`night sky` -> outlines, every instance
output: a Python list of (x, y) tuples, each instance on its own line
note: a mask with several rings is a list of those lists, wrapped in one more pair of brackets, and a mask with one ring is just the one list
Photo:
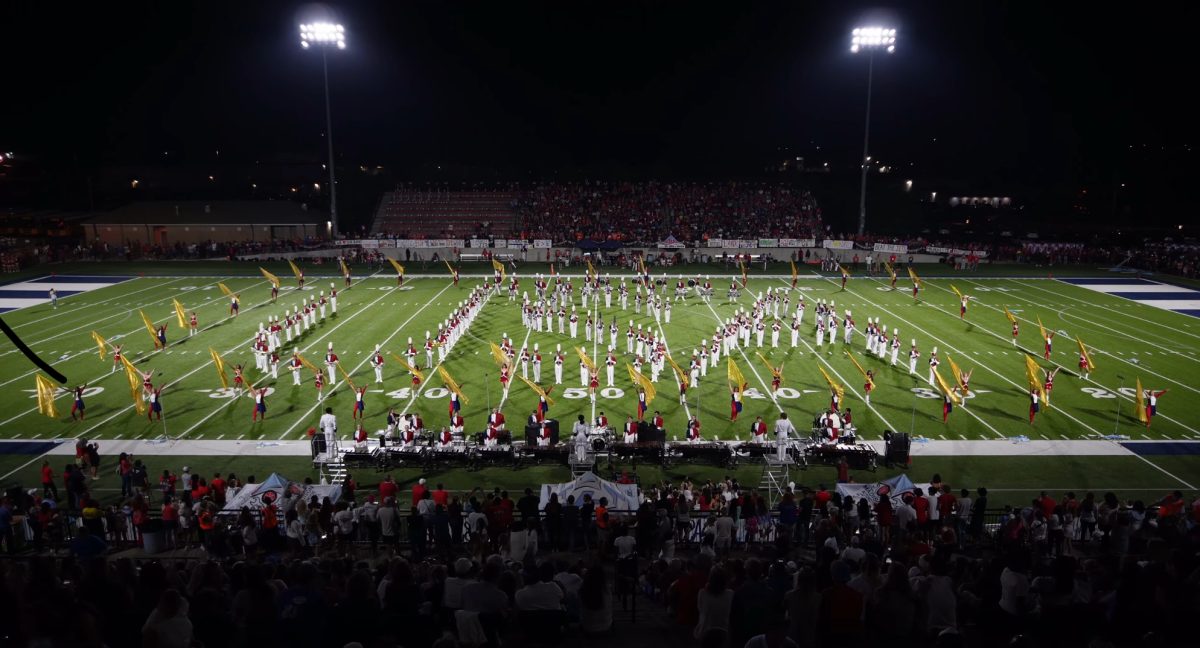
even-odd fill
[[(911, 7), (802, 2), (425, 2), (329, 4), (348, 31), (349, 49), (329, 52), (335, 140), (340, 166), (380, 163), (413, 175), (438, 165), (484, 169), (506, 178), (735, 178), (755, 176), (785, 155), (852, 171), (861, 152), (867, 60), (848, 51), (849, 30), (857, 24), (885, 23), (899, 29), (897, 53), (876, 56), (871, 153), (922, 182), (993, 195), (1063, 198), (1084, 187), (1101, 193), (1124, 181), (1145, 183), (1146, 168), (1158, 169), (1156, 192), (1183, 190), (1194, 164), (1184, 146), (1193, 143), (1194, 20), (1141, 5), (1110, 13), (1057, 3), (924, 3)], [(0, 148), (90, 168), (161, 163), (164, 158), (198, 164), (221, 160), (324, 161), (320, 53), (300, 49), (297, 26), (321, 6), (265, 2), (90, 3), (86, 5), (8, 3), (0, 15), (6, 28), (4, 92), (0, 94)], [(1158, 147), (1162, 155), (1132, 156), (1130, 146)]]

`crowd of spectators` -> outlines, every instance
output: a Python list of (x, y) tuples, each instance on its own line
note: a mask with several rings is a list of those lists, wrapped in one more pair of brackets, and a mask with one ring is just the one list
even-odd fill
[(758, 182), (685, 183), (633, 182), (610, 183), (586, 182), (541, 184), (523, 190), (513, 202), (525, 234), (531, 238), (547, 238), (557, 241), (573, 241), (583, 239), (655, 243), (673, 234), (679, 241), (694, 241), (714, 238), (809, 237), (820, 231), (820, 210), (810, 193), (791, 184)]
[[(10, 645), (135, 645), (188, 645), (184, 637), (212, 645), (249, 645), (273, 638), (300, 645), (424, 645), (557, 638), (561, 632), (618, 633), (630, 622), (613, 618), (634, 597), (672, 621), (682, 645), (741, 646), (906, 645), (1005, 645), (1013, 635), (1072, 645), (1176, 645), (1189, 634), (1189, 616), (1200, 596), (1200, 497), (1190, 502), (1177, 490), (1154, 502), (1122, 501), (1116, 494), (1041, 494), (1023, 506), (990, 509), (987, 489), (954, 489), (934, 474), (929, 486), (891, 497), (841, 497), (835, 488), (791, 486), (773, 506), (761, 492), (730, 479), (645, 485), (637, 511), (612, 511), (606, 498), (552, 498), (545, 507), (529, 488), (515, 498), (500, 489), (453, 492), (422, 480), (402, 485), (389, 475), (369, 487), (347, 477), (338, 500), (277, 500), (258, 510), (225, 511), (227, 502), (256, 479), (155, 471), (130, 455), (116, 458), (122, 497), (105, 505), (90, 490), (100, 461), (85, 449), (86, 460), (59, 475), (46, 463), (42, 487), (0, 502), (0, 539), (8, 552), (33, 544), (25, 559), (0, 561), (0, 608)], [(162, 530), (166, 547), (181, 551), (162, 561), (113, 555)], [(70, 609), (79, 623), (57, 624), (53, 610)]]

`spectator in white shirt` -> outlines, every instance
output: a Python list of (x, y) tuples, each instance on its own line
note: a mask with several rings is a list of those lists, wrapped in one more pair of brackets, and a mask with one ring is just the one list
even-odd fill
[(527, 556), (536, 556), (538, 549), (538, 538), (536, 530), (527, 529), (524, 521), (518, 519), (513, 525), (509, 533), (508, 558), (514, 561), (523, 562)]
[(443, 585), (442, 607), (452, 610), (462, 609), (462, 589), (472, 581), (469, 576), (473, 566), (472, 561), (466, 558), (460, 558), (454, 562), (454, 574), (446, 579)]
[(618, 559), (626, 558), (633, 554), (636, 548), (636, 541), (632, 533), (632, 529), (627, 528), (625, 534), (615, 539), (614, 544), (617, 550), (617, 555)]
[(561, 587), (554, 581), (554, 566), (549, 562), (544, 562), (539, 567), (537, 580), (530, 582), (516, 592), (515, 597), (516, 608), (521, 611), (559, 611), (563, 610), (564, 593)]

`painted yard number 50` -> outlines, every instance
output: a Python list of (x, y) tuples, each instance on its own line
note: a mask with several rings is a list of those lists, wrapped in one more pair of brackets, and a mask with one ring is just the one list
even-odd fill
[[(1092, 387), (1085, 387), (1081, 390), (1085, 393), (1090, 395), (1094, 398), (1101, 399), (1112, 399), (1118, 396), (1112, 391), (1107, 389)], [(1136, 389), (1131, 387), (1123, 387), (1118, 390), (1120, 394), (1131, 398), (1136, 397)]]

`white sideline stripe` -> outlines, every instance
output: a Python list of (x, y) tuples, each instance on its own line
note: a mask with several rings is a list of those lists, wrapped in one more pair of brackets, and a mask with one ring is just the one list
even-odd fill
[[(932, 457), (955, 457), (962, 456), (985, 457), (1068, 457), (1109, 456), (1126, 457), (1139, 455), (1119, 444), (1106, 440), (1033, 440), (1016, 442), (1008, 440), (981, 439), (969, 440), (942, 440), (917, 437), (910, 447), (913, 456)], [(136, 455), (177, 456), (261, 456), (265, 457), (294, 456), (311, 457), (311, 447), (305, 440), (275, 441), (260, 439), (237, 440), (229, 439), (186, 439), (175, 441), (156, 439), (109, 440), (105, 446), (105, 452), (115, 455), (124, 452)], [(61, 442), (42, 456), (74, 456), (74, 444), (67, 442)], [(881, 440), (868, 441), (880, 453), (886, 444)], [(1142, 441), (1141, 443), (1176, 443), (1179, 441)], [(719, 443), (735, 444), (740, 442), (733, 440), (723, 440)], [(15, 443), (20, 441), (0, 441), (0, 443)]]
[[(442, 290), (437, 293), (423, 306), (418, 309), (386, 338), (380, 345), (386, 344), (394, 337), (417, 316), (421, 314), (428, 305), (454, 284), (449, 283)], [(291, 435), (297, 427), (301, 425), (314, 411), (326, 403), (322, 400), (308, 409), (279, 437), (281, 441)], [(381, 297), (373, 301), (355, 315), (367, 311), (369, 307), (385, 297), (390, 296), (390, 292), (385, 291)], [(368, 362), (371, 356), (368, 356), (361, 361), (348, 373), (352, 374)], [(336, 387), (346, 379), (342, 377), (330, 386), (330, 396), (336, 389)]]
[[(145, 288), (129, 292), (124, 292), (119, 295), (100, 301), (82, 305), (72, 308), (64, 308), (54, 314), (32, 320), (13, 326), (14, 330), (20, 330), (47, 320), (60, 319), (64, 315), (72, 315), (79, 311), (83, 311), (95, 306), (111, 303), (115, 305), (121, 305), (116, 300), (125, 299), (132, 295), (160, 288), (183, 279), (172, 279), (163, 284), (156, 283)], [(129, 281), (148, 279), (153, 282), (154, 277), (137, 277), (123, 282), (114, 283), (104, 287), (111, 287), (118, 286)], [(61, 302), (77, 295), (69, 295), (59, 298)], [(74, 306), (68, 302), (67, 307)], [(5, 354), (14, 352), (8, 350)], [(72, 316), (70, 320), (76, 320)]]
[[(1167, 475), (1178, 481), (1189, 489), (1195, 490), (1194, 486), (1140, 455), (1134, 456)], [(1083, 427), (1098, 435), (1102, 433), (1087, 425), (1066, 411), (1061, 409), (1056, 411), (1060, 412)], [(997, 372), (987, 365), (980, 365), (985, 369), (1018, 388), (1024, 393), (1024, 389), (1018, 384)], [(930, 302), (923, 302), (928, 306), (951, 317), (953, 314)], [(944, 346), (958, 352), (955, 348), (939, 338), (932, 336), (936, 340), (940, 340)], [(982, 329), (992, 335), (1001, 339), (1003, 338), (994, 332)], [(883, 307), (884, 312), (892, 313)], [(921, 330), (920, 328), (913, 325), (914, 329)], [(943, 287), (943, 291), (952, 292)], [(896, 317), (902, 321), (906, 321), (905, 319)]]

